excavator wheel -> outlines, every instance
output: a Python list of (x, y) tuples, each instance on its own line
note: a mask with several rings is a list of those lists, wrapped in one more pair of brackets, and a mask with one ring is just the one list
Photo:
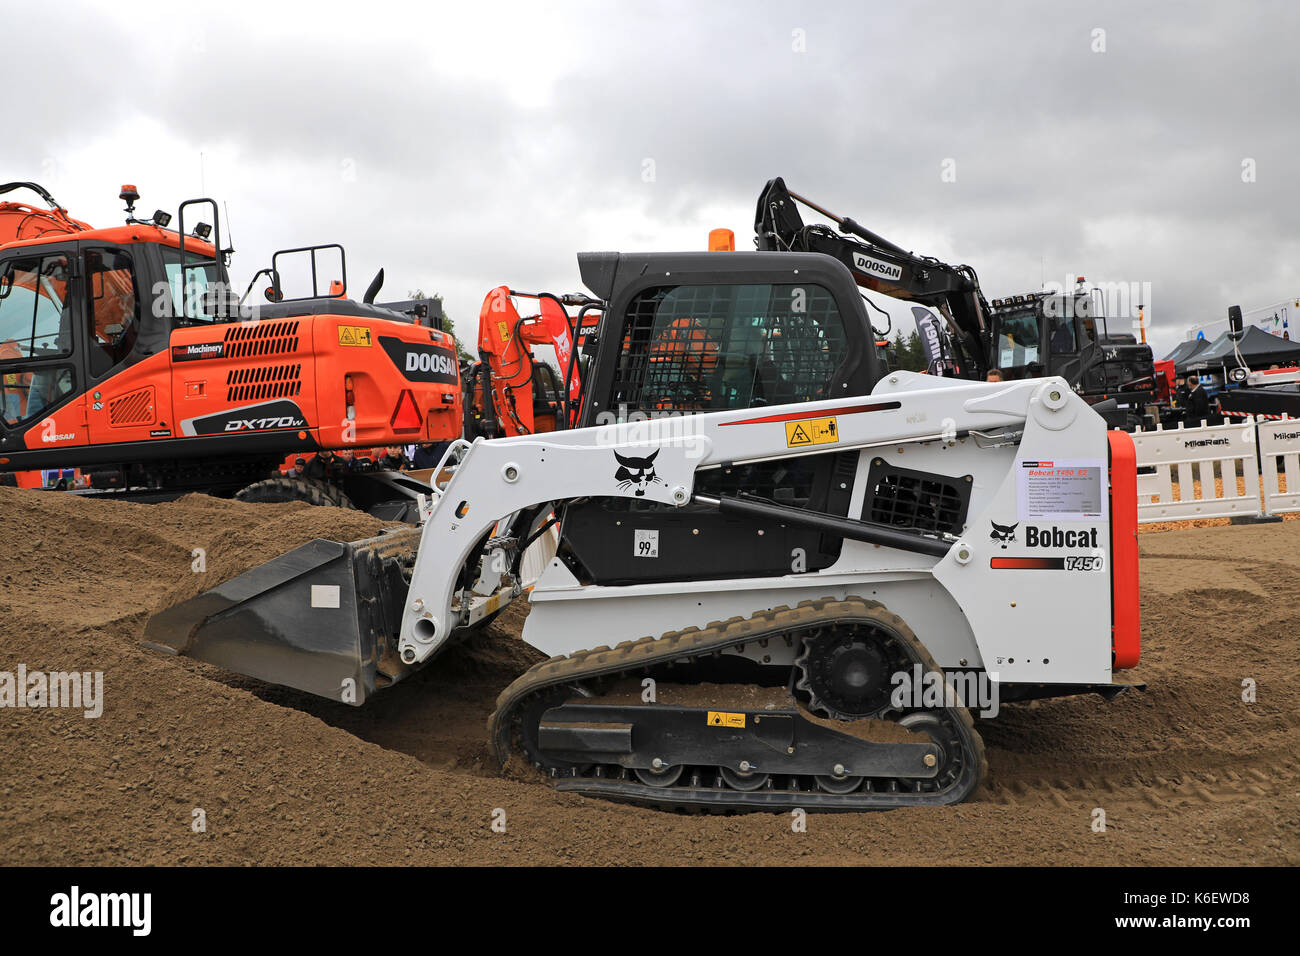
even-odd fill
[(331, 506), (355, 510), (355, 505), (341, 490), (327, 483), (314, 479), (282, 477), (259, 481), (249, 485), (236, 493), (235, 498), (241, 501), (259, 503), (272, 503), (301, 501), (320, 506)]

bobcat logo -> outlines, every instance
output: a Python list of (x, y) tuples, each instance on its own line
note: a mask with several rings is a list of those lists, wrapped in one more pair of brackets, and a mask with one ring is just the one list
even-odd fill
[(659, 452), (657, 451), (647, 457), (634, 457), (621, 455), (615, 451), (615, 457), (619, 465), (614, 477), (618, 484), (619, 489), (624, 491), (636, 484), (635, 496), (640, 497), (644, 496), (646, 488), (652, 483), (663, 483), (663, 480), (656, 475), (653, 463)]
[(1001, 525), (991, 521), (992, 530), (990, 538), (1001, 542), (1001, 548), (1006, 550), (1008, 543), (1015, 542), (1015, 531), (1018, 526), (1018, 522), (1009, 526)]

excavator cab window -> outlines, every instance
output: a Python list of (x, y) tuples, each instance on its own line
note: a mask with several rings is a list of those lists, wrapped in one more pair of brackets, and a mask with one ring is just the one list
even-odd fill
[(845, 359), (846, 345), (845, 328), (831, 293), (814, 284), (662, 286), (644, 291), (630, 302), (614, 383), (614, 407), (649, 414), (657, 412), (700, 412), (820, 400), (829, 396), (834, 373)]
[(534, 422), (534, 432), (551, 431), (563, 427), (557, 414), (564, 393), (556, 370), (546, 362), (535, 358), (532, 367), (532, 403)]
[(224, 281), (218, 264), (195, 253), (186, 253), (186, 267), (182, 278), (180, 249), (164, 246), (161, 251), (172, 298), (173, 314), (183, 320), (202, 322), (213, 322), (219, 319), (210, 309), (211, 303), (206, 293), (223, 289)]
[[(1078, 318), (1080, 348), (1097, 343), (1098, 338), (1097, 321), (1092, 315), (1084, 315)], [(1103, 317), (1102, 334), (1105, 334), (1104, 318)]]
[(68, 257), (62, 253), (9, 260), (0, 271), (0, 411), (6, 424), (11, 426), (31, 419), (60, 403), (74, 391), (75, 377), (71, 366), (50, 361), (70, 356), (73, 348), (71, 311), (68, 303), (69, 275)]
[(126, 251), (119, 249), (91, 249), (85, 255), (87, 286), (89, 297), (89, 374), (97, 379), (124, 361), (131, 351), (139, 331), (140, 305), (132, 258)]
[(991, 366), (1007, 371), (1023, 370), (1040, 361), (1040, 332), (1038, 315), (1034, 309), (1001, 315), (997, 320), (994, 361)]
[(1049, 315), (1049, 331), (1050, 351), (1053, 356), (1074, 354), (1078, 352), (1078, 345), (1076, 339), (1075, 319), (1072, 315)]

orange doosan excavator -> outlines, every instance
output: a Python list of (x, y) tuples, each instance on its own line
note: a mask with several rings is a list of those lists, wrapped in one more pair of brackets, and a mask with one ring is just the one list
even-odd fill
[[(101, 230), (72, 217), (39, 184), (20, 182), (0, 185), (0, 196), (22, 188), (36, 194), (45, 205), (0, 201), (0, 482), (13, 484), (17, 473), (38, 469), (78, 469), (91, 491), (156, 499), (197, 490), (258, 501), (295, 500), (359, 507), (389, 516), (407, 512), (426, 485), (389, 472), (361, 473), (330, 453), (335, 450), (444, 441), (461, 436), (461, 385), (454, 338), (441, 330), (441, 305), (433, 299), (375, 303), (384, 276), (381, 269), (360, 302), (347, 296), (345, 251), (337, 243), (280, 250), (241, 295), (231, 288), (216, 201), (205, 198), (180, 203), (175, 229), (168, 211), (137, 218), (135, 186), (123, 186), (126, 224)], [(280, 477), (276, 468), (291, 455), (319, 459), (303, 473)], [(283, 276), (295, 272), (311, 279), (297, 297), (285, 295)], [(266, 282), (261, 295), (249, 301), (260, 279)]]

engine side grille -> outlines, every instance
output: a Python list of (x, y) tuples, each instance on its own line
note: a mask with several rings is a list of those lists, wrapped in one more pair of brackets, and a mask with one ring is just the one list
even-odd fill
[(110, 426), (117, 427), (152, 423), (155, 419), (154, 386), (149, 386), (108, 401)]
[(298, 330), (299, 320), (261, 321), (251, 324), (234, 323), (227, 328), (225, 334), (226, 356), (231, 358), (268, 356), (295, 353), (299, 346)]
[(230, 370), (227, 375), (227, 400), (234, 402), (255, 401), (296, 396), (300, 393), (302, 384), (300, 379), (301, 365), (295, 363), (254, 367)]
[(893, 467), (878, 458), (873, 459), (868, 477), (867, 496), (864, 503), (863, 520), (896, 528), (939, 533), (959, 533), (964, 527), (970, 499), (971, 476), (954, 477)]

